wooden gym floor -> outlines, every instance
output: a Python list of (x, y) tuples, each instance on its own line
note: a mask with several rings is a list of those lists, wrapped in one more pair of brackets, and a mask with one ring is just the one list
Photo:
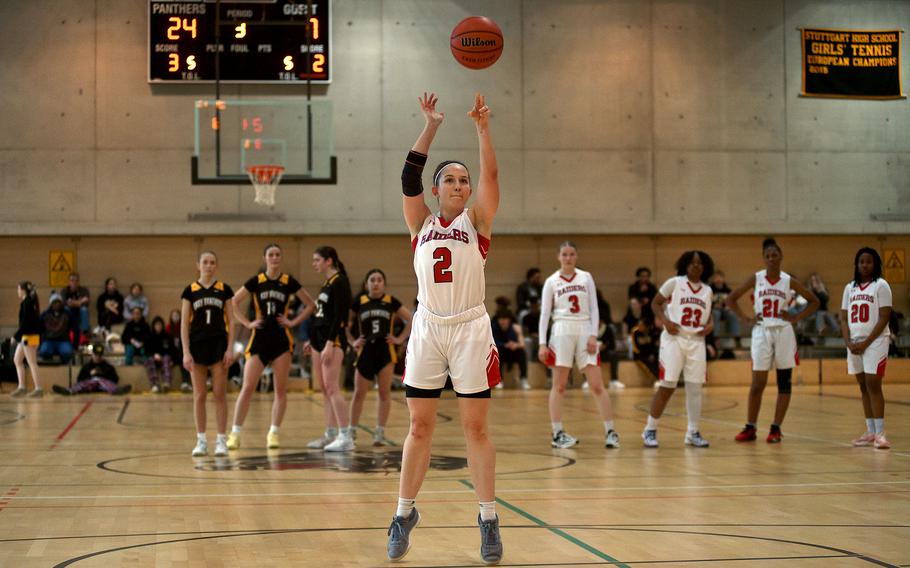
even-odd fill
[[(760, 442), (738, 446), (732, 439), (744, 420), (745, 387), (708, 387), (701, 430), (713, 445), (705, 451), (684, 447), (684, 392), (674, 397), (661, 424), (659, 450), (643, 450), (640, 437), (651, 389), (629, 389), (612, 395), (624, 447), (607, 452), (592, 400), (580, 389), (569, 392), (564, 423), (583, 442), (574, 450), (551, 450), (545, 391), (495, 393), (491, 430), (498, 449), (498, 495), (506, 566), (910, 566), (910, 384), (886, 386), (888, 428), (893, 450), (853, 449), (848, 442), (862, 430), (861, 408), (856, 387), (797, 387), (780, 446)], [(190, 395), (49, 397), (39, 401), (0, 399), (0, 566), (112, 567), (385, 566), (386, 530), (395, 505), (400, 446), (372, 449), (370, 432), (359, 431), (359, 449), (353, 454), (329, 456), (305, 448), (306, 441), (320, 434), (323, 411), (320, 395), (293, 394), (282, 433), (283, 449), (270, 453), (263, 449), (270, 399), (258, 393), (244, 430), (244, 448), (227, 459), (192, 459), (189, 454), (194, 442)], [(424, 522), (412, 535), (413, 547), (402, 566), (479, 566), (477, 510), (466, 467), (455, 401), (447, 394), (441, 405), (431, 470), (417, 502)], [(406, 431), (407, 414), (402, 393), (395, 393), (388, 437), (400, 444)], [(774, 395), (772, 387), (764, 403), (761, 431), (766, 429)], [(370, 399), (363, 424), (373, 425), (374, 399)]]

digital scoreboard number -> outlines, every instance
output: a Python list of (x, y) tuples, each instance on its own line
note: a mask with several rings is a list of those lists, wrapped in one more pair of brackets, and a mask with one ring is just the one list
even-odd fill
[[(216, 52), (220, 51), (219, 80), (228, 83), (289, 83), (309, 80), (321, 84), (331, 83), (331, 0), (248, 0), (244, 1), (222, 0), (170, 1), (149, 1), (149, 49), (148, 82), (155, 83), (212, 82), (216, 80)], [(216, 25), (220, 25), (220, 40), (216, 43)], [(218, 5), (221, 13), (215, 17)]]

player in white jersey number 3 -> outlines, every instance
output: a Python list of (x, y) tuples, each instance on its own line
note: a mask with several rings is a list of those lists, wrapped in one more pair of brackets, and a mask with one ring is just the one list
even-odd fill
[(884, 426), (884, 401), (882, 385), (888, 355), (890, 331), (888, 325), (892, 308), (892, 294), (889, 284), (882, 277), (882, 261), (876, 249), (864, 247), (857, 252), (854, 263), (854, 279), (846, 285), (843, 296), (841, 325), (843, 338), (847, 347), (848, 373), (855, 375), (860, 388), (867, 429), (863, 435), (853, 441), (854, 446), (873, 446), (877, 449), (890, 449), (890, 444), (885, 435)]
[(714, 271), (714, 261), (705, 252), (693, 250), (683, 253), (676, 263), (677, 276), (669, 279), (661, 286), (652, 304), (656, 324), (664, 328), (660, 339), (659, 366), (659, 387), (653, 397), (647, 423), (642, 435), (645, 447), (658, 447), (657, 432), (658, 421), (677, 386), (680, 375), (684, 378), (688, 421), (688, 428), (684, 440), (686, 445), (703, 448), (710, 445), (701, 435), (698, 427), (702, 406), (702, 388), (706, 378), (706, 354), (705, 337), (711, 333), (714, 325), (711, 316), (713, 293), (708, 283)]
[[(549, 407), (552, 431), (551, 447), (568, 448), (578, 444), (578, 439), (564, 431), (562, 419), (563, 400), (570, 370), (574, 363), (584, 374), (588, 382), (590, 392), (597, 403), (604, 424), (605, 434), (605, 444), (607, 448), (618, 448), (620, 443), (619, 436), (614, 429), (612, 408), (608, 393), (604, 388), (598, 355), (599, 350), (597, 339), (600, 320), (594, 281), (590, 273), (576, 268), (577, 258), (577, 246), (571, 241), (564, 241), (559, 248), (558, 258), (561, 268), (546, 279), (543, 287), (541, 313), (539, 323), (540, 347), (538, 357), (546, 365), (555, 368), (549, 396)], [(553, 323), (549, 339), (547, 334), (552, 312)]]
[(431, 143), (445, 116), (436, 109), (437, 96), (425, 93), (419, 100), (426, 125), (408, 155), (402, 174), (404, 216), (412, 242), (419, 300), (407, 349), (404, 381), (410, 417), (410, 429), (403, 448), (398, 506), (389, 529), (387, 551), (390, 561), (400, 560), (410, 549), (410, 533), (421, 520), (414, 503), (429, 466), (432, 438), (440, 395), (449, 375), (456, 392), (466, 444), (469, 469), (480, 504), (478, 520), (481, 535), (480, 556), (486, 564), (497, 564), (503, 552), (495, 506), (495, 449), (488, 435), (487, 420), (491, 388), (500, 382), (499, 361), (492, 334), (491, 323), (484, 304), (485, 285), (484, 267), (499, 199), (498, 169), (489, 131), (490, 111), (481, 95), (476, 95), (469, 117), (474, 121), (479, 142), (480, 170), (473, 209), (466, 206), (473, 189), (467, 166), (457, 161), (445, 161), (436, 166), (431, 193), (438, 199), (439, 215), (434, 215), (424, 201), (421, 177)]

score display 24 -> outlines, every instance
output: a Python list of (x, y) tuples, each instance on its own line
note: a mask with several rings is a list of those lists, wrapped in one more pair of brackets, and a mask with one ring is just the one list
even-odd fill
[[(309, 80), (318, 84), (331, 83), (331, 0), (312, 0), (312, 14), (307, 2), (290, 0), (256, 1), (237, 1), (223, 0), (220, 5), (220, 81), (227, 83), (290, 83)], [(148, 82), (156, 83), (211, 82), (215, 81), (215, 56), (218, 45), (215, 40), (216, 6), (214, 0), (180, 1), (149, 1), (149, 25)], [(309, 68), (307, 64), (307, 36), (309, 36)]]

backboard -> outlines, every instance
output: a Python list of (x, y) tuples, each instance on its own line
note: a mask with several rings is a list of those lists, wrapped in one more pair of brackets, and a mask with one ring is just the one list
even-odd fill
[(337, 163), (333, 150), (331, 102), (326, 100), (307, 100), (299, 96), (270, 99), (241, 99), (197, 100), (194, 104), (194, 150), (191, 175), (193, 184), (237, 185), (249, 183), (247, 167), (259, 165), (276, 165), (285, 168), (280, 184), (317, 184), (328, 185), (337, 183)]

